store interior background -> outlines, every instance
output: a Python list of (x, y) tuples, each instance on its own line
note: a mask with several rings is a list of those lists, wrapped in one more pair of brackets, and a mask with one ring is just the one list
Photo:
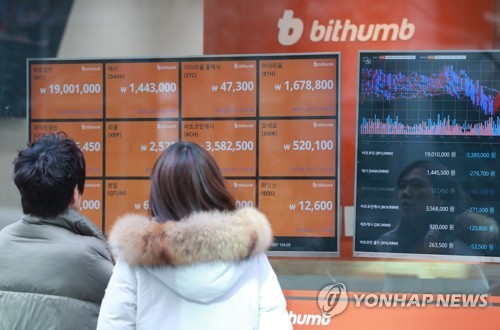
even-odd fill
[(28, 136), (26, 118), (26, 58), (47, 58), (52, 57), (71, 58), (136, 57), (169, 57), (203, 55), (203, 0), (151, 0), (145, 1), (123, 0), (60, 0), (56, 1), (40, 0), (19, 1), (7, 0), (0, 5), (0, 210), (0, 227), (19, 218), (22, 214), (19, 193), (12, 181), (12, 163), (18, 150), (26, 146)]
[[(86, 58), (203, 56), (203, 0), (73, 0), (50, 1), (46, 0), (19, 1), (5, 0), (0, 7), (0, 101), (0, 226), (18, 220), (22, 214), (19, 194), (11, 179), (13, 161), (17, 150), (25, 146), (27, 141), (26, 106), (26, 95), (21, 95), (21, 101), (11, 98), (21, 90), (26, 94), (26, 57)], [(500, 268), (495, 264), (479, 264), (475, 263), (390, 260), (352, 258), (316, 258), (273, 258), (272, 262), (284, 289), (293, 290), (318, 290), (335, 280), (346, 284), (351, 291), (378, 292), (387, 290), (397, 292), (470, 292), (481, 293), (488, 292), (500, 294), (496, 283), (500, 276)]]

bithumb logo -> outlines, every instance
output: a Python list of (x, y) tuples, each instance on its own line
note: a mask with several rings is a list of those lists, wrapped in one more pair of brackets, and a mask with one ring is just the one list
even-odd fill
[[(333, 42), (358, 41), (362, 42), (373, 41), (398, 41), (396, 40), (406, 41), (410, 40), (413, 36), (415, 32), (415, 25), (409, 22), (407, 18), (402, 18), (401, 23), (377, 24), (353, 24), (349, 18), (344, 21), (337, 19), (331, 19), (326, 22), (321, 22), (318, 20), (314, 20), (309, 31), (309, 37), (312, 42)], [(285, 10), (283, 16), (278, 21), (278, 40), (281, 45), (286, 46), (294, 45), (300, 40), (304, 31), (304, 23), (300, 18), (294, 17), (294, 10)]]

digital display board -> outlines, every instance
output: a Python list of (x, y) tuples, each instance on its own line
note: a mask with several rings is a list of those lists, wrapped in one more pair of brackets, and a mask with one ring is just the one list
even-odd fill
[(496, 171), (500, 169), (500, 163), (497, 159), (500, 143), (500, 51), (427, 51), (423, 52), (359, 52), (359, 65), (356, 190), (354, 256), (367, 256), (430, 259), (500, 261), (498, 220), (500, 211), (499, 182)]
[(239, 207), (255, 206), (269, 217), (275, 237), (270, 255), (325, 256), (339, 256), (339, 128), (340, 118), (339, 99), (340, 55), (336, 53), (290, 54), (141, 59), (28, 59), (28, 101), (29, 140), (33, 140), (50, 131), (63, 131), (78, 143), (87, 160), (87, 179), (81, 211), (107, 233), (118, 216), (130, 212), (149, 214), (149, 177), (158, 155), (174, 142), (181, 140), (197, 142), (215, 157)]

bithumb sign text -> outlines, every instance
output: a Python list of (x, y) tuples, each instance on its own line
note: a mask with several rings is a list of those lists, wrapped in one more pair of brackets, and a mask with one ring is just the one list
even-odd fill
[[(401, 22), (395, 23), (367, 24), (355, 24), (349, 19), (342, 20), (338, 19), (329, 19), (328, 22), (322, 22), (313, 19), (312, 26), (308, 29), (310, 42), (344, 42), (348, 41), (352, 42), (383, 41), (407, 41), (411, 39), (415, 33), (415, 25), (406, 18), (402, 18)], [(284, 46), (290, 46), (295, 44), (301, 39), (305, 29), (303, 20), (294, 16), (293, 10), (284, 10), (283, 16), (278, 21), (278, 42)]]

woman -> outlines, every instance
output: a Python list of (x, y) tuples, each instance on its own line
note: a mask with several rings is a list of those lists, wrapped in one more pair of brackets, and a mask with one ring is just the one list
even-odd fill
[(151, 188), (150, 199), (152, 219), (138, 215), (127, 215), (118, 220), (110, 234), (109, 243), (118, 260), (104, 298), (98, 322), (98, 329), (291, 329), (291, 323), (286, 311), (286, 303), (275, 274), (265, 254), (272, 241), (272, 233), (267, 218), (254, 208), (236, 209), (234, 200), (225, 185), (225, 181), (213, 157), (196, 143), (180, 142), (172, 145), (161, 154), (154, 167), (151, 177)]

